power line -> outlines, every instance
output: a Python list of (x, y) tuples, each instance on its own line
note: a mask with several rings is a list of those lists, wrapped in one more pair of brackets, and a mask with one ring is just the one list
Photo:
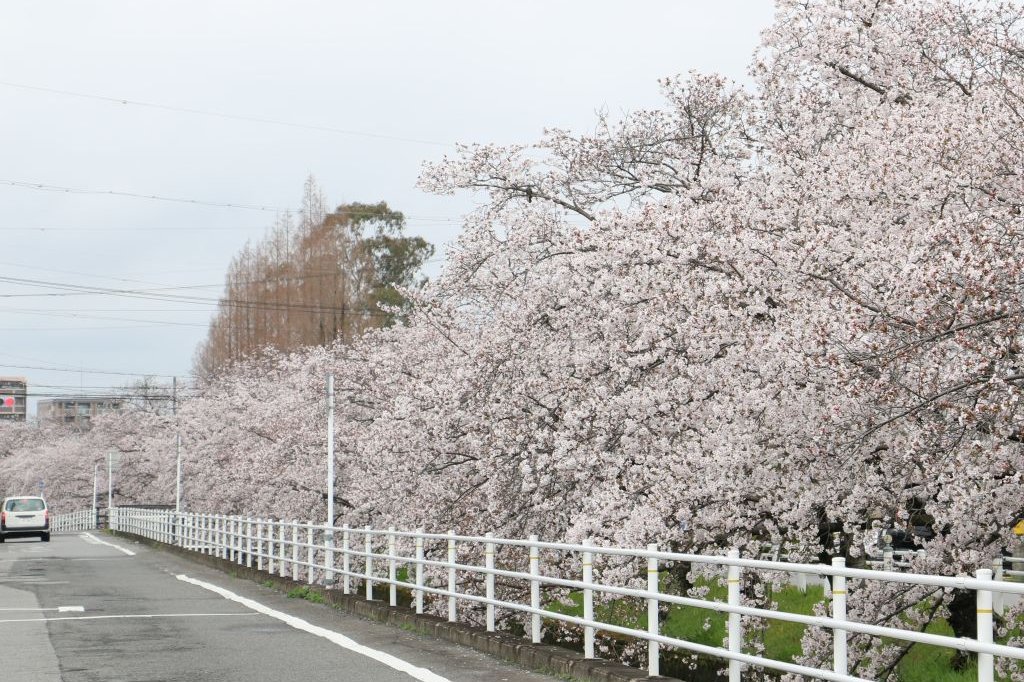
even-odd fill
[[(96, 331), (121, 331), (143, 329), (156, 329), (170, 323), (152, 323), (154, 324), (109, 326), (77, 327), (0, 327), (0, 332), (30, 332), (34, 333)], [(196, 325), (194, 326), (206, 326), (208, 325)]]
[[(73, 194), (115, 196), (194, 205), (282, 213), (302, 213), (292, 207), (279, 207), (233, 202), (224, 202), (118, 190), (105, 190), (81, 188), (22, 180), (4, 180), (0, 179), (0, 183), (13, 187), (38, 191)], [(1, 228), (0, 229), (56, 230), (68, 231), (93, 229), (100, 230), (185, 230), (246, 229), (251, 228), (211, 228), (189, 227), (161, 228), (81, 228), (41, 227)], [(393, 211), (388, 215), (401, 217), (403, 224), (406, 219), (419, 222), (462, 223), (462, 218), (447, 216), (408, 216), (398, 211)], [(355, 217), (389, 217), (373, 210), (357, 211), (347, 209), (340, 215)]]
[[(136, 227), (106, 227), (102, 226), (74, 227), (42, 226), (0, 226), (0, 231), (9, 232), (125, 232), (133, 233), (142, 232), (220, 232), (233, 231), (254, 232), (262, 230), (266, 230), (266, 226), (185, 226), (163, 227), (148, 226)], [(461, 222), (461, 218), (449, 217), (425, 217), (421, 218), (409, 216), (409, 220), (405, 222), (405, 227), (414, 227), (422, 223), (424, 227), (435, 227), (439, 225), (455, 225)], [(105, 191), (97, 191), (91, 193), (102, 194), (112, 194)], [(212, 204), (219, 206), (230, 206), (227, 204)], [(188, 200), (189, 203), (203, 203), (201, 202)], [(141, 196), (138, 198), (149, 198)]]
[(287, 208), (266, 206), (240, 203), (227, 203), (151, 194), (146, 194), (116, 190), (98, 190), (77, 188), (32, 182), (11, 180), (0, 180), (0, 184), (4, 184), (14, 187), (41, 191), (88, 195), (105, 195), (186, 204), (267, 212), (284, 213), (291, 210)]
[[(208, 327), (209, 323), (182, 322), (167, 320), (155, 320), (82, 314), (73, 312), (61, 312), (30, 310), (20, 310), (0, 309), (0, 311), (18, 315), (29, 315), (45, 317), (52, 317), (76, 319), (101, 320), (108, 321), (138, 323), (145, 327), (170, 326), (179, 326), (203, 328)], [(103, 327), (107, 329), (114, 329), (117, 327)], [(68, 330), (80, 329), (76, 327)], [(196, 312), (206, 312), (204, 311), (192, 311)]]
[[(341, 277), (344, 273), (339, 270), (327, 270), (329, 271), (310, 272), (306, 274), (286, 274), (268, 277), (260, 279), (231, 281), (230, 285), (242, 285), (263, 284), (284, 281), (301, 281), (336, 276)], [(221, 287), (225, 286), (224, 282), (208, 284), (198, 284), (163, 286), (151, 288), (129, 290), (134, 293), (147, 293), (188, 289), (201, 289)], [(26, 268), (37, 270), (62, 273), (134, 283), (151, 284), (146, 281), (89, 274), (79, 272), (42, 268)], [(4, 298), (18, 298), (64, 296), (91, 295), (96, 292), (86, 291), (80, 293), (70, 292), (57, 294), (51, 293), (21, 294), (0, 294)], [(443, 262), (445, 258), (437, 258), (423, 261), (423, 264)]]
[(32, 370), (62, 372), (95, 375), (125, 376), (140, 377), (155, 377), (172, 378), (176, 376), (179, 378), (195, 378), (187, 374), (176, 374), (178, 375), (167, 374), (115, 371), (78, 368), (66, 368), (49, 366), (16, 365), (4, 364), (0, 364), (0, 368), (22, 370)]
[[(127, 392), (130, 387), (120, 386), (98, 385), (86, 385), (76, 384), (72, 385), (66, 384), (41, 384), (33, 382), (28, 382), (29, 386), (35, 388), (78, 390), (90, 389), (91, 390), (114, 390), (122, 392)], [(151, 388), (170, 389), (170, 384), (161, 384)], [(192, 390), (184, 386), (179, 386), (179, 390)]]
[(36, 392), (28, 391), (26, 398), (63, 400), (70, 402), (95, 401), (128, 402), (135, 400), (156, 402), (169, 401), (173, 400), (171, 395), (140, 395), (120, 393), (112, 394), (78, 393), (58, 393)]
[(0, 80), (0, 85), (12, 88), (91, 100), (102, 101), (127, 106), (142, 107), (188, 114), (273, 125), (362, 137), (444, 147), (455, 147), (450, 143), (340, 128), (280, 120), (266, 117), (218, 112), (187, 107), (147, 102), (122, 98), (9, 82)]
[[(21, 278), (0, 277), (0, 281), (12, 284), (57, 289), (62, 291), (38, 294), (38, 296), (54, 297), (86, 293), (147, 300), (170, 301), (183, 303), (221, 307), (221, 306), (257, 310), (292, 310), (315, 313), (357, 313), (362, 315), (390, 317), (389, 313), (367, 308), (354, 308), (308, 304), (296, 304), (281, 302), (266, 302), (235, 299), (152, 293), (161, 290), (176, 290), (184, 287), (169, 287), (151, 290), (143, 289), (136, 290), (116, 289)], [(17, 294), (0, 294), (0, 298), (15, 298), (25, 296)]]

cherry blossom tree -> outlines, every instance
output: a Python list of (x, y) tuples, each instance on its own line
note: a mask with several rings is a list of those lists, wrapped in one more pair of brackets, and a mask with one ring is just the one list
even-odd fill
[[(337, 522), (561, 539), (717, 553), (738, 546), (748, 557), (779, 543), (793, 559), (861, 561), (864, 536), (876, 516), (934, 529), (914, 569), (949, 574), (975, 571), (1010, 544), (1010, 521), (1020, 511), (1024, 463), (1022, 246), (1024, 45), (1019, 6), (944, 0), (784, 0), (752, 63), (753, 88), (709, 74), (664, 80), (665, 107), (612, 120), (602, 115), (591, 134), (552, 130), (530, 146), (469, 145), (424, 169), (421, 185), (433, 192), (475, 191), (484, 201), (467, 219), (440, 277), (422, 290), (403, 292), (413, 305), (404, 325), (369, 332), (353, 343), (266, 354), (223, 371), (182, 403), (175, 418), (138, 411), (103, 420), (76, 442), (0, 432), (1, 471), (70, 472), (69, 461), (114, 448), (126, 454), (119, 489), (127, 501), (173, 500), (173, 433), (184, 438), (186, 506), (196, 510), (322, 519), (325, 507), (324, 376), (337, 377)], [(963, 635), (963, 595), (912, 587), (860, 586), (848, 607), (858, 621), (922, 628), (943, 616)], [(851, 671), (891, 680), (906, 648), (859, 635), (850, 639)], [(807, 631), (803, 660), (825, 662), (832, 653), (823, 632)], [(635, 566), (606, 565), (603, 580), (636, 581)], [(753, 602), (766, 599), (752, 581), (746, 596)], [(693, 583), (685, 567), (672, 567), (684, 585)]]

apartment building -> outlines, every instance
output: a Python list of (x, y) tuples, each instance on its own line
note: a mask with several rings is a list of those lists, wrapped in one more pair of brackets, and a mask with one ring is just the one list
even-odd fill
[(0, 420), (26, 421), (27, 412), (27, 379), (23, 377), (0, 376)]
[(73, 424), (83, 428), (88, 428), (93, 418), (100, 415), (120, 410), (122, 406), (122, 401), (117, 399), (86, 397), (69, 397), (65, 398), (40, 400), (37, 406), (37, 415), (40, 422)]

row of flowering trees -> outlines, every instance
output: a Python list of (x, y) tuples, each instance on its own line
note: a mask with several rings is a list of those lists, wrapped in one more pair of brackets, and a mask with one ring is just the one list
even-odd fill
[[(753, 89), (697, 74), (663, 82), (666, 106), (612, 122), (602, 118), (590, 135), (552, 130), (532, 146), (471, 145), (423, 170), (422, 187), (438, 193), (475, 189), (486, 200), (467, 220), (440, 278), (408, 296), (415, 304), (406, 324), (370, 333), (356, 343), (267, 356), (222, 374), (180, 405), (176, 418), (144, 410), (108, 419), (84, 436), (35, 439), (22, 433), (0, 433), (0, 482), (46, 475), (69, 497), (79, 495), (76, 465), (113, 448), (125, 454), (117, 489), (126, 501), (173, 501), (174, 432), (184, 437), (186, 505), (196, 509), (323, 518), (325, 375), (336, 375), (339, 521), (555, 538), (715, 552), (734, 546), (753, 554), (765, 543), (786, 543), (794, 556), (822, 560), (837, 552), (857, 558), (868, 518), (879, 514), (930, 525), (936, 532), (917, 568), (950, 574), (972, 571), (1008, 546), (1011, 520), (1024, 507), (1024, 361), (1024, 216), (1024, 46), (1020, 6), (943, 0), (782, 0), (752, 64)], [(956, 595), (902, 588), (864, 588), (851, 617), (920, 627), (956, 608)], [(855, 636), (850, 653), (854, 673), (886, 678), (906, 651), (897, 644)], [(828, 659), (827, 642), (809, 630), (804, 657)]]

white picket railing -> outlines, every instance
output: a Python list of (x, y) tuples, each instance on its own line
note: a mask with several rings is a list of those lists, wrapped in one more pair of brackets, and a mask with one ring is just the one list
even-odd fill
[[(339, 575), (343, 594), (353, 594), (356, 581), (362, 581), (367, 600), (373, 598), (373, 585), (388, 585), (390, 605), (396, 605), (398, 588), (410, 590), (416, 612), (422, 614), (426, 594), (446, 600), (448, 620), (458, 621), (460, 603), (483, 605), (487, 630), (494, 631), (496, 608), (525, 613), (532, 642), (540, 643), (542, 619), (562, 621), (583, 628), (585, 656), (594, 657), (595, 632), (602, 631), (648, 641), (650, 675), (658, 675), (660, 651), (665, 646), (727, 660), (730, 682), (739, 682), (744, 667), (753, 665), (830, 681), (851, 682), (865, 680), (847, 673), (847, 639), (849, 632), (978, 653), (978, 681), (993, 682), (995, 656), (1024, 660), (1024, 649), (993, 642), (993, 609), (999, 610), (1003, 595), (1024, 595), (1024, 584), (993, 580), (993, 568), (978, 569), (975, 576), (936, 576), (893, 571), (847, 568), (843, 558), (834, 559), (831, 565), (795, 563), (742, 558), (736, 549), (721, 557), (659, 551), (655, 544), (645, 550), (540, 541), (535, 535), (525, 540), (437, 533), (328, 526), (307, 522), (115, 507), (110, 516), (111, 528), (217, 557), (293, 580), (331, 584)], [(977, 639), (958, 638), (847, 620), (847, 579), (971, 590), (977, 594)], [(743, 652), (742, 616), (788, 621), (833, 631), (833, 668), (818, 669)], [(830, 616), (811, 616), (743, 606), (740, 587), (743, 571), (781, 572), (831, 578), (826, 585)], [(666, 636), (659, 632), (658, 605), (675, 604), (728, 614), (727, 647), (713, 647)], [(666, 562), (684, 562), (722, 569), (728, 588), (728, 601), (716, 602), (660, 592), (658, 574)], [(647, 630), (598, 621), (593, 607), (595, 592), (641, 600), (647, 603)], [(646, 562), (647, 589), (595, 583), (595, 559)], [(541, 586), (562, 588), (582, 594), (583, 618), (546, 609), (541, 596)], [(495, 598), (495, 578), (520, 582), (530, 597), (527, 604)], [(542, 567), (555, 565), (550, 556), (579, 556), (579, 574), (567, 578), (545, 574)], [(428, 568), (447, 579), (428, 585), (425, 576)], [(396, 578), (401, 565), (411, 573), (405, 581)], [(481, 563), (465, 563), (467, 554)]]
[(95, 530), (97, 526), (96, 510), (89, 509), (80, 511), (53, 515), (51, 522), (51, 532), (57, 533), (66, 532), (79, 532), (89, 530)]

